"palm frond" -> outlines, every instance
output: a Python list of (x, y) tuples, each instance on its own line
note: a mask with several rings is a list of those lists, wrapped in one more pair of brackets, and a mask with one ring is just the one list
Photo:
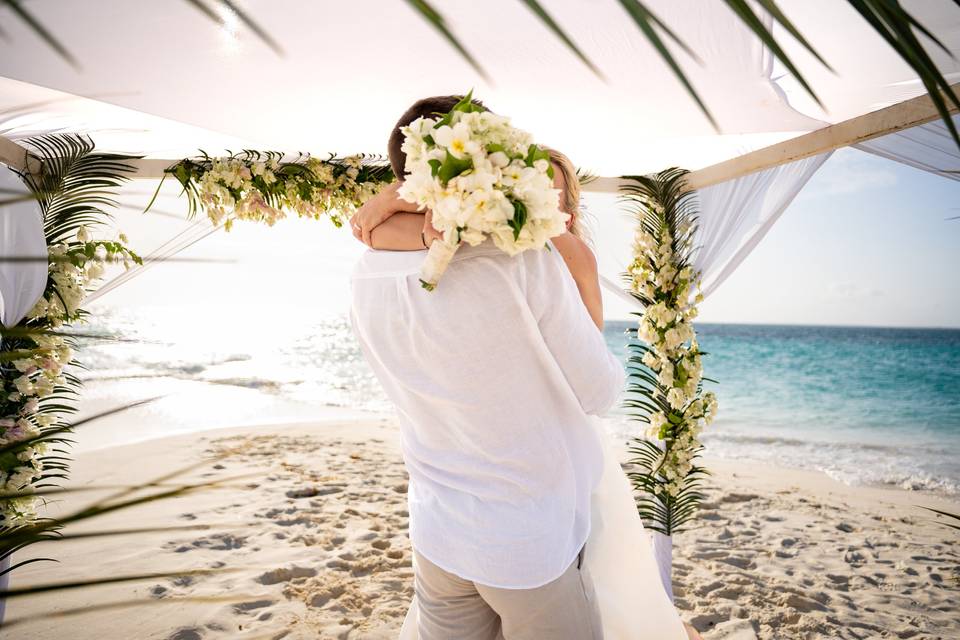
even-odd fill
[(701, 111), (715, 129), (719, 129), (719, 125), (684, 73), (660, 36), (658, 30), (662, 32), (686, 53), (698, 61), (696, 54), (642, 3), (637, 0), (619, 0), (621, 5), (650, 43), (656, 50), (699, 107)]
[(960, 146), (960, 136), (947, 106), (947, 101), (952, 102), (955, 107), (960, 108), (960, 99), (946, 80), (917, 37), (914, 28), (926, 35), (945, 51), (953, 57), (953, 53), (949, 51), (921, 24), (903, 8), (899, 0), (847, 0), (850, 4), (918, 76), (955, 142)]
[(475, 70), (483, 78), (488, 82), (492, 82), (489, 76), (476, 60), (453, 34), (447, 25), (443, 16), (432, 6), (425, 0), (407, 0), (407, 2), (417, 13), (440, 33), (454, 48)]
[[(228, 12), (235, 17), (257, 35), (259, 39), (263, 42), (280, 57), (284, 57), (284, 52), (275, 39), (232, 0), (210, 0), (222, 6)], [(184, 0), (191, 6), (222, 28), (227, 27), (226, 21), (223, 15), (219, 14), (211, 8), (203, 0)]]
[(960, 514), (957, 514), (929, 507), (920, 507), (926, 510), (951, 520), (955, 521), (955, 523), (951, 522), (941, 522), (944, 526), (958, 530), (960, 530)]
[(273, 37), (234, 2), (231, 0), (219, 0), (219, 2), (235, 15), (239, 20), (258, 36), (259, 39), (263, 42), (280, 57), (284, 57), (285, 53), (280, 45)]
[(116, 206), (116, 192), (136, 169), (131, 161), (139, 157), (94, 152), (95, 144), (87, 137), (74, 134), (54, 134), (30, 138), (21, 142), (41, 161), (39, 173), (23, 173), (22, 178), (39, 203), (43, 219), (45, 236), (48, 245), (66, 241), (75, 236), (81, 226), (97, 227), (112, 218), (109, 209)]
[(77, 60), (55, 36), (45, 27), (28, 11), (22, 5), (21, 0), (2, 0), (4, 5), (6, 6), (16, 15), (41, 39), (63, 59), (77, 71), (81, 70), (81, 66)]
[(199, 569), (170, 572), (147, 573), (113, 576), (106, 578), (59, 582), (5, 590), (0, 590), (0, 598), (8, 599), (34, 595), (42, 593), (57, 592), (85, 588), (92, 586), (151, 580), (180, 576), (199, 576), (240, 571), (242, 568), (230, 568), (225, 567), (214, 569)]
[(521, 2), (531, 10), (547, 27), (558, 38), (600, 79), (606, 81), (606, 79), (596, 66), (592, 63), (563, 30), (537, 0), (521, 0)]

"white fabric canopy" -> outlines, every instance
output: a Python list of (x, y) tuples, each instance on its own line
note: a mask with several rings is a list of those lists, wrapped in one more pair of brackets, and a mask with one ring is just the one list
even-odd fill
[[(602, 72), (606, 80), (597, 78), (517, 0), (441, 0), (433, 3), (493, 80), (486, 82), (406, 2), (375, 0), (335, 3), (306, 3), (293, 0), (243, 0), (242, 7), (282, 44), (286, 57), (277, 56), (227, 12), (222, 28), (185, 2), (153, 3), (146, 0), (94, 0), (72, 3), (37, 0), (28, 8), (63, 41), (84, 67), (79, 73), (58, 57), (3, 6), (0, 20), (9, 36), (0, 42), (0, 76), (156, 116), (266, 148), (317, 153), (384, 152), (387, 134), (398, 115), (417, 97), (470, 90), (546, 143), (564, 151), (578, 164), (601, 175), (649, 173), (673, 165), (696, 169), (923, 92), (910, 70), (846, 3), (833, 0), (782, 0), (778, 3), (838, 72), (834, 77), (778, 28), (774, 30), (816, 87), (827, 111), (809, 107), (809, 102), (729, 9), (717, 0), (647, 0), (646, 4), (699, 55), (702, 66), (671, 45), (687, 75), (717, 119), (721, 133), (714, 130), (617, 1), (545, 0), (544, 6)], [(198, 145), (213, 153), (221, 150), (199, 138), (168, 140), (162, 133), (115, 132), (109, 148), (136, 152), (194, 154)], [(960, 51), (960, 14), (950, 2), (905, 1), (949, 47)], [(960, 63), (932, 50), (945, 73), (960, 73)], [(42, 108), (73, 115), (74, 103), (60, 102)]]
[[(853, 145), (855, 148), (951, 179), (960, 180), (960, 150), (942, 121), (935, 121)], [(960, 115), (955, 115), (952, 120), (960, 130)]]
[[(43, 293), (46, 285), (48, 269), (46, 244), (38, 205), (33, 199), (0, 206), (0, 257), (38, 258), (34, 261), (0, 261), (0, 324), (7, 327), (15, 326), (33, 306)], [(0, 168), (0, 200), (14, 199), (16, 195), (28, 193), (18, 175), (8, 169)]]

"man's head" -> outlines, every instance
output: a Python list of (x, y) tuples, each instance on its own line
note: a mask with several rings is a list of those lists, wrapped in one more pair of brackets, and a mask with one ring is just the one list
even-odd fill
[[(403, 179), (406, 155), (401, 149), (404, 139), (401, 129), (420, 117), (431, 117), (448, 112), (463, 99), (463, 95), (431, 96), (417, 101), (400, 117), (391, 133), (388, 143), (388, 153), (391, 166), (395, 175), (399, 179)], [(482, 103), (478, 100), (471, 100), (474, 104), (486, 110)]]

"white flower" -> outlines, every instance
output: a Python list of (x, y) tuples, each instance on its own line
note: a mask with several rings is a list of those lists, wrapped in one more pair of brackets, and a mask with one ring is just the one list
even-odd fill
[(460, 122), (451, 127), (446, 124), (434, 130), (433, 137), (437, 144), (446, 148), (455, 157), (460, 159), (478, 152), (480, 148), (477, 142), (471, 139), (471, 132), (469, 127), (466, 123)]
[(77, 231), (76, 237), (78, 242), (85, 243), (90, 242), (90, 236), (86, 226), (82, 224)]

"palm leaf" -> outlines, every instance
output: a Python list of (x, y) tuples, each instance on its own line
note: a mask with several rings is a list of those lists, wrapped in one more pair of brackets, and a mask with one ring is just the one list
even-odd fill
[(284, 52), (280, 45), (270, 35), (270, 34), (257, 23), (232, 0), (218, 0), (230, 11), (245, 25), (252, 31), (272, 50), (279, 56), (284, 57)]
[(64, 591), (93, 586), (159, 579), (180, 576), (193, 576), (217, 574), (240, 571), (240, 568), (220, 568), (216, 569), (199, 569), (170, 572), (149, 573), (114, 576), (107, 578), (60, 582), (6, 590), (0, 590), (0, 598), (8, 599), (58, 591)]
[(29, 12), (23, 7), (20, 0), (2, 0), (3, 3), (16, 15), (27, 24), (30, 29), (39, 37), (63, 59), (77, 71), (81, 70), (81, 66), (74, 56), (65, 48), (58, 39), (54, 36)]
[[(284, 56), (283, 50), (273, 37), (236, 4), (230, 0), (211, 0), (221, 5), (252, 31), (270, 48), (280, 57)], [(200, 0), (184, 0), (190, 5), (221, 27), (227, 27), (224, 17), (212, 9), (204, 2)]]
[(81, 226), (99, 226), (112, 217), (107, 210), (116, 206), (115, 193), (135, 170), (130, 161), (138, 157), (94, 152), (94, 144), (88, 137), (72, 134), (53, 134), (26, 139), (23, 143), (40, 161), (40, 172), (23, 174), (24, 181), (39, 203), (43, 219), (45, 236), (48, 245), (66, 241), (74, 237)]
[(956, 514), (952, 513), (929, 507), (920, 507), (936, 514), (956, 521), (956, 524), (949, 522), (942, 522), (944, 526), (958, 530), (960, 530), (960, 514)]
[(440, 33), (448, 42), (477, 72), (486, 82), (491, 82), (490, 78), (473, 56), (467, 50), (453, 34), (447, 26), (445, 20), (442, 15), (438, 12), (425, 0), (407, 0), (407, 2), (417, 13)]
[(658, 28), (689, 55), (699, 61), (694, 52), (685, 44), (661, 21), (638, 0), (619, 0), (621, 5), (632, 19), (643, 34), (657, 51), (699, 107), (704, 115), (715, 129), (719, 129), (719, 126), (707, 107), (689, 81), (659, 35)]
[(606, 79), (596, 66), (589, 60), (566, 33), (561, 28), (537, 0), (521, 0), (521, 2), (531, 10), (581, 61), (599, 78), (605, 81)]
[(940, 115), (942, 120), (956, 142), (960, 147), (960, 137), (947, 106), (947, 99), (960, 109), (960, 99), (929, 56), (914, 32), (915, 28), (928, 35), (939, 46), (946, 50), (942, 44), (910, 14), (904, 9), (898, 0), (847, 0), (851, 5), (889, 45), (917, 74)]

